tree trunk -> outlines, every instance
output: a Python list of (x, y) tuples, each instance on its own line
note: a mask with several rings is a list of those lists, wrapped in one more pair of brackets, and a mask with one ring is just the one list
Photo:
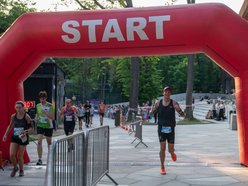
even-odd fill
[(195, 60), (195, 56), (193, 53), (192, 55), (188, 55), (188, 59), (187, 76), (187, 81), (186, 98), (186, 110), (185, 108), (186, 115), (185, 119), (189, 119), (189, 120), (193, 119), (193, 111), (192, 106), (193, 88), (194, 72), (194, 68), (193, 70)]
[[(186, 110), (185, 108), (186, 115), (185, 119), (193, 120), (193, 114), (192, 101), (193, 87), (194, 71), (193, 69), (195, 60), (195, 56), (193, 53), (192, 55), (188, 55), (188, 59), (187, 76), (187, 81), (186, 98)], [(187, 3), (190, 4), (195, 3), (195, 0), (187, 0)]]
[[(138, 57), (131, 57), (131, 80), (130, 99), (129, 104), (128, 119), (126, 120), (131, 121), (132, 121), (134, 115), (136, 115), (138, 106), (138, 97), (139, 83), (138, 85), (139, 79), (139, 70), (140, 58)], [(133, 7), (133, 5), (132, 0), (126, 0), (126, 7)]]
[(139, 70), (140, 58), (138, 57), (131, 57), (131, 81), (130, 98), (129, 105), (130, 107), (128, 113), (128, 121), (131, 121), (134, 113), (136, 116), (138, 104), (138, 99), (139, 79)]

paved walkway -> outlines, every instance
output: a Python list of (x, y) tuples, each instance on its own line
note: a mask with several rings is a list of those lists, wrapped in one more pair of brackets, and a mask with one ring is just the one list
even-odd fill
[[(237, 186), (248, 185), (248, 168), (242, 167), (239, 164), (238, 152), (237, 131), (230, 131), (226, 123), (216, 124), (188, 125), (178, 125), (176, 128), (176, 150), (179, 160), (175, 163), (171, 161), (169, 155), (166, 160), (167, 175), (163, 176), (159, 174), (159, 146), (156, 129), (156, 126), (143, 126), (143, 134), (144, 142), (149, 146), (146, 149), (142, 144), (135, 148), (134, 147), (139, 141), (135, 141), (133, 144), (129, 144), (134, 140), (133, 136), (129, 136), (126, 131), (121, 128), (115, 128), (112, 119), (104, 119), (110, 126), (110, 175), (121, 185), (146, 186), (171, 185), (175, 186), (204, 185), (233, 185)], [(21, 178), (17, 177), (11, 179), (9, 176), (11, 168), (7, 166), (4, 172), (0, 170), (0, 185), (23, 185), (27, 186), (34, 185), (43, 185), (44, 183), (46, 166), (36, 167), (35, 162), (37, 161), (35, 144), (33, 142), (27, 147), (32, 161), (25, 168), (25, 176)], [(113, 185), (105, 176), (97, 186), (102, 186)], [(94, 117), (96, 123), (98, 123), (98, 118)], [(44, 157), (44, 163), (46, 158)]]

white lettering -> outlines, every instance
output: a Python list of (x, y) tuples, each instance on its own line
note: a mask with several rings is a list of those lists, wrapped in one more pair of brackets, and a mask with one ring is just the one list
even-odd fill
[[(111, 38), (115, 38), (119, 41), (125, 41), (125, 40), (119, 26), (117, 19), (109, 19), (105, 28), (104, 33), (102, 38), (102, 42), (109, 42), (110, 37)], [(112, 31), (113, 28), (113, 33)]]
[(102, 20), (98, 19), (100, 20), (83, 20), (82, 23), (83, 27), (84, 25), (87, 26), (88, 26), (88, 30), (89, 42), (96, 42), (96, 26), (98, 25), (102, 25)]
[[(103, 19), (89, 20), (82, 20), (81, 25), (79, 21), (73, 20), (65, 21), (62, 25), (62, 29), (64, 33), (60, 36), (64, 42), (71, 44), (80, 42), (81, 37), (81, 32), (85, 33), (82, 36), (86, 40), (91, 43), (102, 42), (110, 42), (111, 39), (114, 39), (120, 42), (127, 41), (135, 41), (135, 37), (138, 40), (147, 40), (151, 39), (154, 34), (157, 40), (165, 38), (165, 31), (164, 27), (165, 22), (171, 21), (171, 15), (159, 15), (157, 16), (149, 16), (148, 18), (140, 17), (135, 17), (127, 18), (119, 23), (119, 19), (104, 19), (104, 23), (106, 20), (106, 26), (103, 26)], [(84, 29), (80, 30), (80, 25)], [(85, 25), (88, 28), (84, 28)], [(88, 36), (87, 32), (88, 30)]]
[(164, 39), (163, 24), (164, 21), (170, 21), (170, 16), (168, 15), (164, 16), (150, 16), (149, 18), (149, 22), (155, 22), (155, 26), (156, 28), (155, 27), (156, 33), (156, 39)]
[(63, 23), (62, 28), (62, 29), (64, 32), (69, 34), (73, 36), (65, 35), (63, 35), (61, 36), (64, 42), (65, 41), (67, 43), (77, 43), (80, 39), (80, 32), (75, 28), (72, 27), (78, 27), (80, 26), (78, 22), (73, 20), (69, 20), (71, 21), (67, 21)]
[[(127, 40), (129, 41), (133, 41), (134, 39), (134, 32), (136, 32), (142, 41), (143, 40), (147, 40), (149, 39), (143, 29), (146, 27), (147, 23), (145, 18), (141, 17), (136, 17), (134, 18), (127, 18), (126, 28), (127, 34)], [(137, 24), (138, 22), (138, 25), (135, 25), (135, 23)]]

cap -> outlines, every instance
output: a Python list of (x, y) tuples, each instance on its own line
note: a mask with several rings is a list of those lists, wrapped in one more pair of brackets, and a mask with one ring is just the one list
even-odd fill
[(167, 87), (164, 87), (163, 91), (165, 91), (170, 90), (168, 91), (172, 92), (172, 90), (170, 86), (165, 86)]

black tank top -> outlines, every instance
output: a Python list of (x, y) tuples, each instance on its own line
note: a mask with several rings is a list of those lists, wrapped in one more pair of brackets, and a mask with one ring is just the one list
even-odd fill
[(173, 100), (171, 99), (169, 104), (168, 106), (164, 106), (162, 102), (164, 101), (162, 100), (160, 100), (158, 110), (158, 125), (165, 126), (175, 127), (176, 123), (175, 114), (175, 109), (173, 105)]
[(16, 113), (13, 120), (14, 128), (13, 126), (14, 130), (14, 135), (20, 135), (22, 131), (23, 132), (25, 130), (29, 129), (30, 127), (30, 126), (27, 121), (26, 118), (26, 113), (25, 113), (23, 118), (22, 119), (18, 119), (17, 116), (17, 115)]

